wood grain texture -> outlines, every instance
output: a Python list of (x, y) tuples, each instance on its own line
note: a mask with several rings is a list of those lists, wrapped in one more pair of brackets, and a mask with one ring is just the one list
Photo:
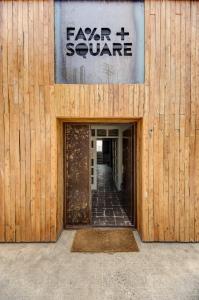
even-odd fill
[(199, 1), (145, 0), (145, 83), (141, 85), (114, 84), (106, 85), (54, 85), (54, 0), (9, 0), (0, 0), (0, 181), (0, 241), (14, 242), (27, 241), (55, 241), (63, 227), (63, 161), (60, 160), (63, 131), (62, 120), (92, 120), (98, 122), (104, 117), (106, 121), (134, 119), (138, 120), (137, 157), (139, 161), (139, 170), (137, 178), (138, 216), (138, 229), (143, 240), (148, 241), (199, 241)]

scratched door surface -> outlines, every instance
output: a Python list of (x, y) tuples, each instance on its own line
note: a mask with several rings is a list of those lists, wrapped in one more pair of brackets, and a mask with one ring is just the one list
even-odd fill
[(65, 124), (64, 132), (65, 146), (64, 152), (65, 170), (65, 190), (64, 221), (65, 227), (70, 226), (85, 225), (90, 224), (90, 214), (91, 210), (90, 205), (89, 162), (89, 125), (81, 125), (77, 124), (73, 125)]

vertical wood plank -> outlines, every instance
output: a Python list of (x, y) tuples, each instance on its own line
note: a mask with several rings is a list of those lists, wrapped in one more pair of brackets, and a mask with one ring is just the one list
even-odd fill
[(55, 241), (62, 227), (61, 204), (61, 193), (62, 183), (58, 181), (58, 176), (62, 176), (60, 169), (62, 162), (57, 160), (61, 152), (61, 121), (57, 118), (78, 117), (114, 117), (119, 118), (140, 117), (138, 128), (141, 152), (139, 159), (141, 163), (140, 184), (143, 188), (139, 192), (139, 208), (140, 214), (139, 229), (144, 240), (199, 241), (199, 191), (198, 187), (199, 173), (199, 132), (199, 2), (191, 0), (181, 1), (177, 0), (145, 1), (145, 83), (141, 85), (118, 84), (102, 85), (54, 85), (54, 0), (12, 1), (0, 1), (0, 136), (0, 241)]

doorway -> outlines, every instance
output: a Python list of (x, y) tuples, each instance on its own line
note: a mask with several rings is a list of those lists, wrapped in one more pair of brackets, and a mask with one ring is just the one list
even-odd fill
[(136, 183), (136, 124), (74, 124), (64, 123), (64, 220), (64, 228), (73, 227), (91, 226), (98, 227), (136, 227), (136, 190), (135, 192)]

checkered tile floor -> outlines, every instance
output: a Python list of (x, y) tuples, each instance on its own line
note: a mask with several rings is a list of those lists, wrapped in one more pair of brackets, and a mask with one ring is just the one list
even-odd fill
[(128, 217), (126, 213), (127, 207), (122, 201), (122, 196), (121, 192), (118, 192), (114, 184), (112, 177), (112, 172), (110, 167), (106, 165), (98, 165), (97, 174), (97, 190), (92, 192), (92, 216), (93, 226), (132, 226), (132, 222)]

